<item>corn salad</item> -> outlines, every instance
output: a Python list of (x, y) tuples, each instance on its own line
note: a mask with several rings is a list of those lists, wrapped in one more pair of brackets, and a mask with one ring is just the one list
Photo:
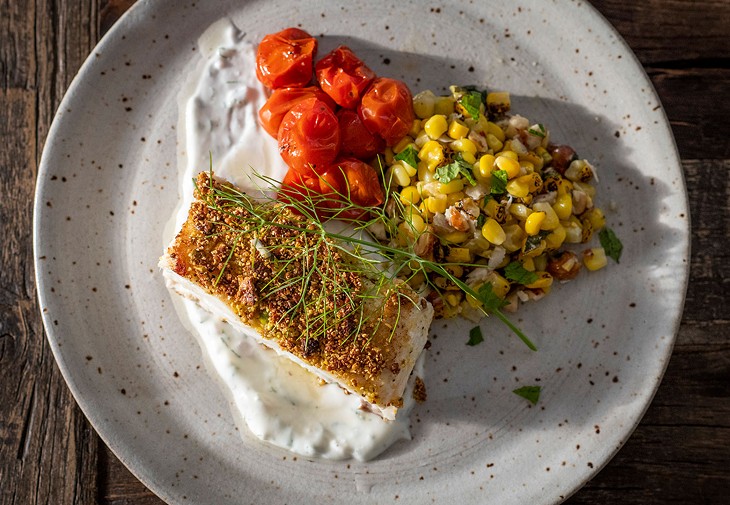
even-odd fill
[[(450, 96), (437, 96), (429, 91), (418, 93), (413, 100), (416, 118), (408, 135), (384, 153), (385, 180), (396, 198), (388, 211), (397, 224), (390, 240), (399, 247), (412, 246), (417, 255), (446, 264), (449, 272), (477, 291), (489, 282), (493, 293), (506, 301), (506, 310), (515, 310), (520, 302), (539, 299), (549, 292), (554, 280), (566, 281), (575, 277), (584, 265), (589, 270), (597, 270), (606, 265), (606, 255), (601, 247), (589, 248), (579, 256), (564, 246), (574, 244), (587, 244), (605, 224), (604, 213), (594, 205), (596, 170), (587, 160), (580, 159), (570, 146), (551, 144), (548, 128), (511, 112), (510, 95), (505, 92), (485, 92), (452, 86)], [(406, 272), (408, 282), (415, 288), (427, 291), (439, 317), (451, 317), (457, 315), (480, 317), (479, 305), (448, 279), (432, 273)]]

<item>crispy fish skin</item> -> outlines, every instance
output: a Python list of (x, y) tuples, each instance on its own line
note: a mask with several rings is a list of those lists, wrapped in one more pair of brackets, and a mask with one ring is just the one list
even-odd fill
[[(391, 421), (402, 403), (407, 380), (426, 343), (433, 312), (432, 306), (399, 280), (375, 284), (354, 265), (352, 259), (314, 233), (303, 233), (301, 229), (310, 226), (306, 219), (280, 204), (270, 202), (264, 207), (232, 204), (225, 195), (237, 189), (202, 172), (197, 178), (195, 196), (185, 222), (159, 262), (169, 287), (180, 294), (195, 299), (202, 307), (219, 316), (268, 347), (296, 362), (328, 382), (336, 383), (349, 392), (360, 396), (365, 407)], [(263, 226), (251, 226), (253, 215), (268, 212), (272, 219)]]

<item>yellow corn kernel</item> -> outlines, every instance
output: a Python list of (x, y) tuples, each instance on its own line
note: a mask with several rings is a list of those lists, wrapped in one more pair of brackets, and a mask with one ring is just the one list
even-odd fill
[(533, 199), (533, 195), (531, 194), (529, 194), (524, 197), (520, 198), (520, 203), (522, 203), (528, 206), (532, 205)]
[(587, 269), (593, 271), (599, 270), (607, 265), (607, 257), (604, 248), (600, 247), (588, 249), (582, 253), (583, 258), (583, 262)]
[(489, 148), (491, 150), (494, 152), (498, 152), (502, 150), (503, 146), (503, 142), (498, 139), (494, 134), (488, 133), (486, 136), (486, 141)]
[(594, 231), (593, 228), (592, 223), (589, 219), (585, 218), (581, 220), (582, 231), (581, 240), (582, 243), (587, 243), (592, 239)]
[(417, 173), (417, 168), (413, 167), (403, 160), (399, 160), (397, 163), (401, 164), (409, 177), (414, 177)]
[(513, 203), (509, 208), (509, 212), (519, 220), (526, 220), (530, 215), (534, 211), (522, 203)]
[(429, 212), (429, 211), (426, 206), (424, 201), (421, 201), (417, 208), (420, 215), (427, 221), (432, 219), (433, 217), (433, 213)]
[(596, 232), (600, 230), (605, 227), (606, 221), (605, 216), (601, 209), (595, 207), (586, 211), (582, 215), (582, 219), (588, 219), (592, 226), (593, 231)]
[(384, 150), (385, 161), (386, 165), (392, 165), (394, 161), (394, 154), (391, 147), (386, 147), (385, 152)]
[(493, 218), (487, 218), (481, 230), (483, 237), (493, 244), (497, 245), (501, 245), (506, 239), (506, 235), (500, 224)]
[(552, 285), (553, 279), (552, 275), (549, 273), (544, 271), (542, 272), (534, 272), (539, 276), (538, 280), (532, 283), (524, 285), (526, 287), (532, 289), (542, 289), (550, 287)]
[(457, 307), (460, 303), (460, 296), (458, 296), (458, 293), (455, 293), (451, 292), (453, 293), (448, 293), (444, 295), (443, 299), (447, 304), (452, 306), (453, 307)]
[(405, 205), (417, 204), (421, 201), (421, 196), (417, 187), (413, 186), (407, 186), (402, 189), (400, 193), (400, 201)]
[(574, 182), (586, 183), (592, 179), (593, 175), (593, 171), (586, 160), (574, 160), (569, 165), (564, 174), (566, 178)]
[(476, 155), (472, 153), (467, 151), (461, 153), (462, 155), (462, 159), (466, 162), (472, 165), (474, 165), (477, 161), (475, 156)]
[(501, 142), (504, 142), (505, 138), (504, 131), (496, 124), (492, 122), (487, 122), (486, 131), (487, 133), (492, 134), (495, 138)]
[(534, 170), (542, 170), (544, 162), (542, 158), (533, 152), (529, 151), (524, 154), (520, 154), (518, 157), (521, 162), (528, 163), (532, 164)]
[(462, 121), (455, 119), (450, 122), (448, 129), (448, 136), (454, 139), (460, 139), (466, 137), (469, 131), (469, 127)]
[(522, 266), (527, 270), (533, 272), (535, 271), (535, 263), (534, 258), (530, 257), (526, 258), (522, 261)]
[(457, 192), (446, 194), (447, 202), (447, 207), (451, 206), (456, 205), (467, 197), (463, 191), (457, 191)]
[[(448, 271), (454, 276), (457, 277), (462, 277), (464, 273), (464, 268), (460, 265), (446, 265), (445, 268)], [(461, 294), (462, 293), (456, 293), (460, 298)]]
[(574, 244), (581, 243), (583, 231), (582, 230), (582, 226), (579, 220), (575, 216), (571, 216), (568, 220), (561, 223), (566, 232), (565, 242)]
[(510, 110), (511, 106), (510, 94), (507, 92), (491, 92), (487, 94), (486, 101), (487, 108), (492, 112), (499, 115), (506, 113)]
[(545, 237), (546, 247), (551, 250), (556, 250), (562, 245), (566, 238), (566, 232), (565, 228), (561, 225), (560, 225)]
[(523, 246), (522, 258), (530, 258), (538, 256), (544, 253), (547, 247), (546, 240), (540, 240), (537, 246), (532, 246), (530, 250), (525, 251)]
[(552, 207), (556, 214), (560, 220), (565, 220), (569, 218), (572, 214), (572, 200), (571, 195), (567, 194), (558, 195), (555, 203)]
[(471, 140), (467, 138), (461, 138), (450, 143), (451, 148), (456, 152), (469, 153), (475, 155), (477, 151), (477, 147), (475, 143)]
[(582, 191), (592, 198), (596, 197), (596, 188), (591, 184), (573, 181), (572, 188)]
[(544, 163), (547, 164), (551, 162), (552, 161), (552, 157), (546, 149), (542, 146), (538, 146), (535, 150), (535, 153), (542, 158)]
[(532, 236), (536, 235), (540, 230), (542, 224), (546, 217), (546, 213), (538, 211), (539, 212), (532, 212), (527, 218), (525, 222), (525, 231), (528, 235)]
[(447, 195), (449, 194), (458, 192), (462, 191), (464, 185), (462, 179), (454, 179), (447, 183), (440, 183), (437, 192), (443, 194)]
[(533, 210), (543, 212), (545, 213), (545, 218), (542, 222), (541, 227), (542, 230), (553, 230), (560, 225), (560, 221), (557, 215), (550, 204), (546, 202), (538, 202), (533, 205)]
[(451, 96), (445, 96), (441, 97), (437, 97), (435, 102), (434, 113), (437, 114), (441, 114), (447, 116), (454, 112), (454, 98)]
[(510, 224), (503, 227), (506, 237), (502, 245), (508, 252), (515, 252), (521, 249), (526, 240), (527, 236), (523, 229), (517, 224)]
[(424, 129), (428, 135), (432, 139), (437, 139), (446, 132), (448, 128), (448, 124), (445, 115), (439, 114), (435, 114), (425, 121), (423, 125)]
[(445, 242), (456, 244), (465, 242), (470, 236), (465, 232), (456, 231), (454, 232), (446, 233), (438, 236)]
[(506, 189), (509, 194), (517, 198), (523, 198), (529, 194), (529, 186), (518, 178), (509, 181), (506, 186)]
[(477, 178), (484, 181), (491, 181), (491, 174), (494, 168), (495, 157), (490, 154), (484, 154), (479, 160), (478, 171), (477, 169), (474, 173)]
[(423, 218), (413, 209), (413, 212), (408, 213), (406, 217), (406, 221), (409, 231), (410, 235), (416, 235), (422, 233), (426, 228), (426, 224)]
[(519, 161), (519, 157), (517, 153), (515, 151), (505, 148), (504, 150), (499, 153), (499, 155), (509, 158), (516, 161)]
[(501, 224), (505, 223), (507, 217), (506, 206), (492, 198), (490, 198), (484, 206), (484, 210), (488, 217), (489, 217)]
[(392, 179), (400, 186), (404, 187), (409, 185), (411, 181), (405, 169), (401, 164), (391, 166)]
[(429, 136), (428, 135), (425, 131), (426, 130), (421, 129), (414, 137), (415, 138), (414, 142), (417, 148), (420, 149), (426, 143), (430, 140)]
[(428, 211), (435, 214), (438, 213), (445, 213), (447, 206), (447, 200), (446, 195), (437, 195), (430, 197), (426, 198), (424, 202)]
[(397, 143), (391, 148), (396, 155), (406, 149), (409, 145), (413, 144), (414, 140), (411, 136), (406, 135)]
[(496, 157), (495, 161), (495, 165), (501, 170), (506, 170), (509, 179), (516, 177), (520, 174), (520, 167), (519, 162), (515, 159), (504, 155), (504, 150), (500, 155)]
[(425, 282), (426, 278), (423, 272), (419, 271), (409, 277), (406, 282), (411, 288), (416, 289), (420, 288)]
[(463, 247), (451, 247), (446, 257), (447, 262), (454, 263), (471, 263), (473, 260), (473, 255), (471, 251), (467, 248)]
[(417, 169), (417, 177), (419, 181), (426, 183), (430, 182), (434, 180), (434, 171), (429, 170), (428, 163), (423, 161), (419, 161)]
[(542, 179), (540, 175), (536, 173), (528, 173), (528, 174), (519, 178), (520, 180), (524, 180), (528, 184), (529, 192), (532, 193), (537, 193), (542, 189), (543, 183)]
[(497, 272), (493, 272), (488, 275), (486, 282), (492, 285), (492, 290), (498, 297), (503, 298), (507, 295), (510, 289), (510, 285), (509, 281)]
[(443, 146), (437, 141), (431, 140), (425, 143), (418, 154), (419, 159), (425, 161), (428, 165), (429, 170), (434, 170), (440, 163), (444, 161), (444, 157)]
[(535, 168), (533, 163), (531, 162), (520, 159), (519, 162), (521, 168), (521, 172), (525, 173), (526, 174), (531, 174), (535, 172)]
[(410, 130), (408, 134), (410, 136), (415, 139), (418, 135), (420, 132), (422, 128), (422, 121), (419, 119), (414, 119)]
[(415, 114), (418, 118), (423, 119), (431, 117), (434, 113), (435, 105), (437, 98), (429, 89), (416, 94), (413, 98), (413, 106)]

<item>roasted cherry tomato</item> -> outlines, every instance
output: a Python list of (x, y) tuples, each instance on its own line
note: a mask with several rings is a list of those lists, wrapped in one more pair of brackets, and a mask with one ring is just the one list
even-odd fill
[(375, 77), (375, 73), (369, 68), (346, 46), (340, 46), (331, 52), (316, 64), (315, 69), (316, 78), (322, 89), (339, 105), (346, 108), (356, 108), (359, 103), (366, 88)]
[(340, 135), (338, 121), (332, 109), (323, 101), (313, 97), (304, 99), (292, 108), (284, 117), (279, 127), (278, 136), (279, 152), (286, 163), (293, 169), (303, 173), (312, 170), (318, 170), (332, 163), (339, 152), (340, 144)]
[(410, 131), (415, 117), (412, 102), (412, 96), (407, 86), (402, 81), (386, 78), (379, 78), (374, 81), (364, 95), (358, 110), (360, 116), (365, 126), (371, 133), (381, 136), (389, 146), (394, 145)]
[(266, 86), (270, 88), (291, 87), (303, 87), (310, 83), (313, 70), (313, 60), (316, 54), (317, 40), (304, 31), (296, 28), (288, 28), (279, 32), (265, 36), (258, 46), (256, 58), (256, 73), (259, 80)]
[(340, 150), (343, 155), (350, 155), (365, 160), (372, 158), (378, 153), (383, 151), (385, 147), (385, 143), (381, 137), (374, 135), (367, 129), (356, 111), (349, 109), (340, 109), (337, 114), (340, 130)]
[(341, 158), (323, 172), (329, 177), (340, 181), (341, 186), (340, 193), (343, 199), (342, 208), (336, 211), (333, 216), (339, 219), (350, 220), (359, 220), (366, 216), (371, 208), (381, 205), (384, 201), (384, 193), (376, 170), (365, 162), (354, 158)]
[(284, 202), (290, 202), (294, 200), (314, 204), (314, 212), (319, 218), (331, 217), (333, 211), (341, 206), (341, 197), (344, 180), (340, 172), (322, 170), (322, 175), (311, 171), (298, 171), (290, 169), (283, 180), (279, 193), (279, 199)]
[(280, 125), (282, 120), (288, 111), (304, 99), (313, 97), (323, 101), (329, 105), (333, 111), (336, 105), (329, 96), (316, 86), (308, 87), (291, 87), (275, 89), (259, 112), (259, 116), (260, 122), (264, 129), (273, 137), (277, 138)]

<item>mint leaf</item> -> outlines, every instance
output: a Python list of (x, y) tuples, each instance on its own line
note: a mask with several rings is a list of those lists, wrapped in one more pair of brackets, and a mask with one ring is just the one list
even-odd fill
[(418, 160), (417, 151), (412, 145), (408, 145), (404, 150), (394, 156), (395, 160), (405, 161), (409, 165), (414, 168), (417, 168)]
[(471, 91), (466, 93), (459, 99), (459, 103), (467, 112), (471, 118), (477, 121), (479, 117), (480, 107), (482, 100), (482, 94), (477, 91)]
[(508, 173), (504, 170), (498, 170), (492, 172), (491, 177), (491, 194), (504, 194), (506, 191), (506, 187), (508, 179)]
[(504, 270), (506, 278), (520, 284), (527, 285), (536, 282), (539, 278), (539, 276), (533, 272), (529, 271), (518, 261), (513, 261), (506, 266)]
[(623, 246), (621, 242), (615, 234), (610, 228), (604, 228), (599, 233), (599, 240), (607, 255), (613, 259), (618, 263), (623, 249)]
[(477, 345), (484, 341), (480, 326), (474, 326), (470, 331), (469, 335), (469, 339), (466, 345), (473, 346)]
[(541, 391), (541, 386), (526, 386), (513, 390), (513, 393), (524, 398), (534, 405), (536, 405), (539, 399)]
[(455, 179), (460, 175), (463, 176), (474, 187), (477, 183), (473, 176), (471, 165), (462, 158), (461, 154), (457, 154), (451, 163), (438, 167), (435, 174), (435, 179), (444, 184), (448, 183)]

